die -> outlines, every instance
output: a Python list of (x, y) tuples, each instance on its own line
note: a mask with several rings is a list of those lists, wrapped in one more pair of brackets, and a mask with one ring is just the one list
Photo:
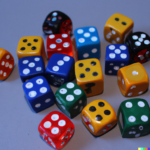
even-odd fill
[(75, 73), (77, 81), (77, 84), (83, 89), (86, 94), (87, 98), (88, 97), (100, 94), (103, 92), (104, 87), (103, 74), (100, 62), (99, 60), (95, 58), (90, 58), (92, 59), (88, 59), (77, 61), (75, 64)]
[(118, 85), (122, 94), (127, 97), (131, 97), (140, 95), (144, 93), (148, 90), (149, 84), (149, 78), (147, 73), (145, 69), (141, 63), (137, 62), (137, 63), (132, 64), (128, 66), (124, 67), (120, 69), (119, 70), (117, 74), (118, 81)]
[(64, 147), (69, 141), (72, 137), (74, 133), (75, 129), (75, 127), (74, 125), (69, 118), (62, 113), (58, 111), (52, 111), (43, 119), (39, 125), (38, 130), (40, 134), (40, 135), (44, 140), (45, 141), (51, 146), (55, 149), (60, 149)]
[(70, 36), (69, 35), (69, 34), (52, 34), (48, 36), (47, 37), (47, 56), (49, 60), (53, 54), (58, 53), (59, 53), (71, 56), (71, 57), (75, 56), (73, 54), (73, 49)]
[(146, 100), (138, 98), (134, 99), (129, 99), (122, 102), (119, 108), (117, 115), (119, 128), (120, 128), (121, 134), (123, 138), (133, 138), (140, 137), (146, 135), (150, 133), (150, 113), (149, 106)]
[(7, 51), (7, 50), (0, 48), (0, 80), (4, 80), (8, 78), (12, 71), (14, 67), (14, 59), (10, 52)]
[(150, 38), (146, 33), (142, 32), (135, 32), (131, 34), (130, 34), (127, 38), (125, 42), (126, 45), (128, 46), (131, 58), (132, 61), (133, 59), (133, 62), (138, 62), (143, 63), (147, 61), (150, 57)]
[(45, 74), (45, 65), (42, 57), (40, 56), (32, 56), (28, 57), (24, 57), (20, 59), (19, 60), (18, 66), (19, 70), (20, 77), (22, 81), (23, 82), (24, 82), (36, 76), (40, 76), (40, 75), (44, 76)]
[(69, 83), (64, 84), (56, 91), (55, 96), (56, 100), (56, 104), (64, 114), (71, 118), (72, 118), (76, 117), (80, 112), (81, 114), (82, 109), (86, 106), (87, 102), (87, 98), (86, 95), (82, 89), (76, 84), (72, 82), (67, 82)]
[(46, 34), (55, 34), (66, 33), (70, 34), (71, 37), (72, 33), (72, 22), (71, 20), (67, 15), (62, 12), (58, 11), (52, 11), (46, 18), (43, 24), (43, 32)]
[(38, 76), (36, 77), (35, 77), (29, 80), (23, 84), (23, 91), (24, 89), (25, 97), (26, 99), (33, 111), (37, 113), (53, 105), (55, 100), (55, 98), (53, 92), (50, 87), (46, 79), (42, 76)]
[(105, 40), (111, 43), (112, 43), (116, 44), (114, 43), (120, 44), (124, 43), (124, 42), (128, 35), (132, 33), (133, 29), (133, 24), (134, 26), (133, 20), (119, 13), (116, 13), (112, 15), (107, 21), (104, 27), (104, 31), (103, 32)]
[(110, 44), (112, 45), (108, 45), (106, 48), (105, 63), (105, 74), (108, 75), (117, 75), (118, 70), (123, 67), (129, 65), (130, 61), (129, 51), (127, 46), (123, 44)]
[(90, 103), (83, 109), (81, 113), (81, 117), (82, 121), (85, 126), (90, 132), (94, 137), (97, 137), (102, 135), (106, 133), (112, 129), (117, 125), (117, 117), (114, 110), (110, 104), (104, 100), (100, 99), (96, 100), (95, 100)]
[(45, 49), (44, 42), (42, 38), (43, 37), (37, 36), (28, 36), (26, 37), (22, 37), (19, 42), (18, 44), (17, 51), (18, 59), (23, 58), (21, 57), (36, 56), (42, 56), (44, 63), (45, 61)]
[(55, 53), (57, 54), (53, 54), (48, 63), (46, 70), (46, 75), (48, 82), (54, 86), (59, 87), (63, 84), (67, 82), (71, 81), (75, 79), (74, 66), (74, 59), (71, 57), (63, 54), (59, 54)]
[(95, 27), (91, 26), (87, 27), (77, 28), (74, 32), (76, 44), (77, 49), (78, 53), (78, 60), (81, 60), (91, 58), (95, 58), (100, 59), (100, 40), (97, 29)]

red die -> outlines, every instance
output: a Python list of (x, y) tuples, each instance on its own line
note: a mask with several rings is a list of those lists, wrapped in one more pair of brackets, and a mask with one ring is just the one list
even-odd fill
[(50, 145), (54, 148), (56, 149), (60, 149), (65, 146), (68, 141), (70, 140), (74, 133), (75, 127), (71, 120), (62, 113), (58, 111), (54, 111), (50, 113), (40, 122), (38, 129), (42, 138)]
[(73, 49), (71, 39), (69, 35), (70, 34), (54, 34), (47, 36), (47, 55), (49, 60), (51, 56), (56, 53), (59, 53), (71, 56), (72, 58), (73, 56)]

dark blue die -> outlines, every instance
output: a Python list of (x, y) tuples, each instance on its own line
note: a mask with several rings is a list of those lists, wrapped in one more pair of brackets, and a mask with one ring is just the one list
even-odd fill
[(46, 79), (44, 79), (46, 78), (42, 76), (39, 76), (35, 77), (29, 80), (23, 84), (23, 88), (25, 95), (26, 98), (28, 102), (31, 107), (36, 113), (41, 111), (53, 105), (55, 100), (55, 98), (53, 92), (50, 87)]
[(129, 65), (130, 58), (129, 56), (129, 52), (127, 46), (123, 44), (110, 44), (112, 45), (108, 45), (106, 48), (105, 64), (105, 74), (108, 75), (117, 75), (118, 70), (123, 67)]
[(18, 67), (19, 65), (19, 71), (20, 77), (22, 81), (23, 82), (24, 82), (36, 76), (43, 75), (44, 75), (45, 71), (45, 67), (43, 59), (41, 56), (32, 56), (28, 57), (24, 57), (20, 59), (19, 60)]
[(46, 70), (46, 75), (48, 82), (54, 86), (59, 87), (63, 84), (67, 82), (71, 81), (75, 79), (74, 65), (75, 61), (74, 63), (74, 58), (67, 55), (61, 54), (55, 53), (57, 54), (53, 54), (49, 60)]
[(76, 29), (74, 32), (75, 37), (76, 45), (78, 52), (78, 60), (88, 59), (91, 58), (95, 58), (100, 59), (100, 40), (97, 29), (95, 27), (91, 26), (89, 27), (84, 27)]

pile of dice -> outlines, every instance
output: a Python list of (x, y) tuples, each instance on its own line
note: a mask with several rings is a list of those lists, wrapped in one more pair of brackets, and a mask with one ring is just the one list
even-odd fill
[[(69, 118), (73, 118), (81, 113), (82, 122), (94, 137), (100, 136), (106, 133), (115, 127), (118, 121), (122, 137), (127, 138), (131, 138), (138, 137), (150, 134), (150, 113), (149, 106), (146, 100), (137, 98), (135, 99), (129, 99), (121, 103), (117, 116), (111, 105), (107, 101), (100, 99), (93, 101), (87, 105), (87, 97), (94, 96), (102, 93), (104, 89), (104, 84), (103, 73), (100, 61), (100, 40), (97, 29), (93, 26), (79, 28), (74, 31), (74, 39), (72, 38), (72, 21), (67, 15), (59, 11), (52, 11), (46, 18), (43, 24), (43, 32), (48, 35), (47, 38), (47, 55), (46, 55), (43, 37), (35, 36), (22, 37), (19, 42), (17, 50), (17, 53), (19, 60), (18, 64), (20, 77), (23, 83), (23, 89), (27, 100), (33, 111), (37, 113), (51, 106), (55, 103), (62, 112), (56, 111), (50, 112), (41, 122), (38, 129), (42, 138), (55, 149), (60, 149), (66, 145), (73, 135), (76, 128)], [(146, 92), (149, 86), (149, 80), (148, 75), (142, 64), (148, 61), (150, 57), (150, 38), (145, 32), (136, 32), (132, 33), (133, 29), (133, 20), (121, 14), (117, 13), (109, 18), (104, 27), (104, 37), (108, 42), (113, 43), (106, 47), (105, 68), (105, 75), (116, 75), (118, 80), (118, 85), (122, 94), (127, 97), (131, 97), (140, 95)], [(0, 79), (3, 79), (1, 75), (7, 68), (7, 74), (9, 75), (14, 64), (14, 61), (10, 53), (0, 49), (3, 53), (0, 56), (0, 64), (4, 67), (0, 70)], [(58, 87), (55, 95), (48, 84)], [(72, 82), (76, 78), (76, 83)], [(46, 62), (48, 59), (48, 65)]]

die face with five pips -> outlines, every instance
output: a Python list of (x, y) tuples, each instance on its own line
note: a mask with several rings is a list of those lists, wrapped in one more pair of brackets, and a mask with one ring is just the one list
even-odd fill
[(82, 89), (76, 84), (72, 82), (67, 82), (69, 83), (64, 84), (56, 91), (55, 95), (56, 99), (56, 103), (57, 105), (61, 110), (64, 114), (71, 118), (73, 118), (79, 114), (86, 105), (87, 103), (87, 99), (86, 95)]
[(120, 128), (121, 134), (123, 138), (134, 138), (146, 135), (150, 133), (150, 115), (149, 106), (146, 100), (138, 98), (134, 99), (129, 99), (125, 101), (122, 102), (119, 108), (117, 118), (118, 116), (118, 123)]

